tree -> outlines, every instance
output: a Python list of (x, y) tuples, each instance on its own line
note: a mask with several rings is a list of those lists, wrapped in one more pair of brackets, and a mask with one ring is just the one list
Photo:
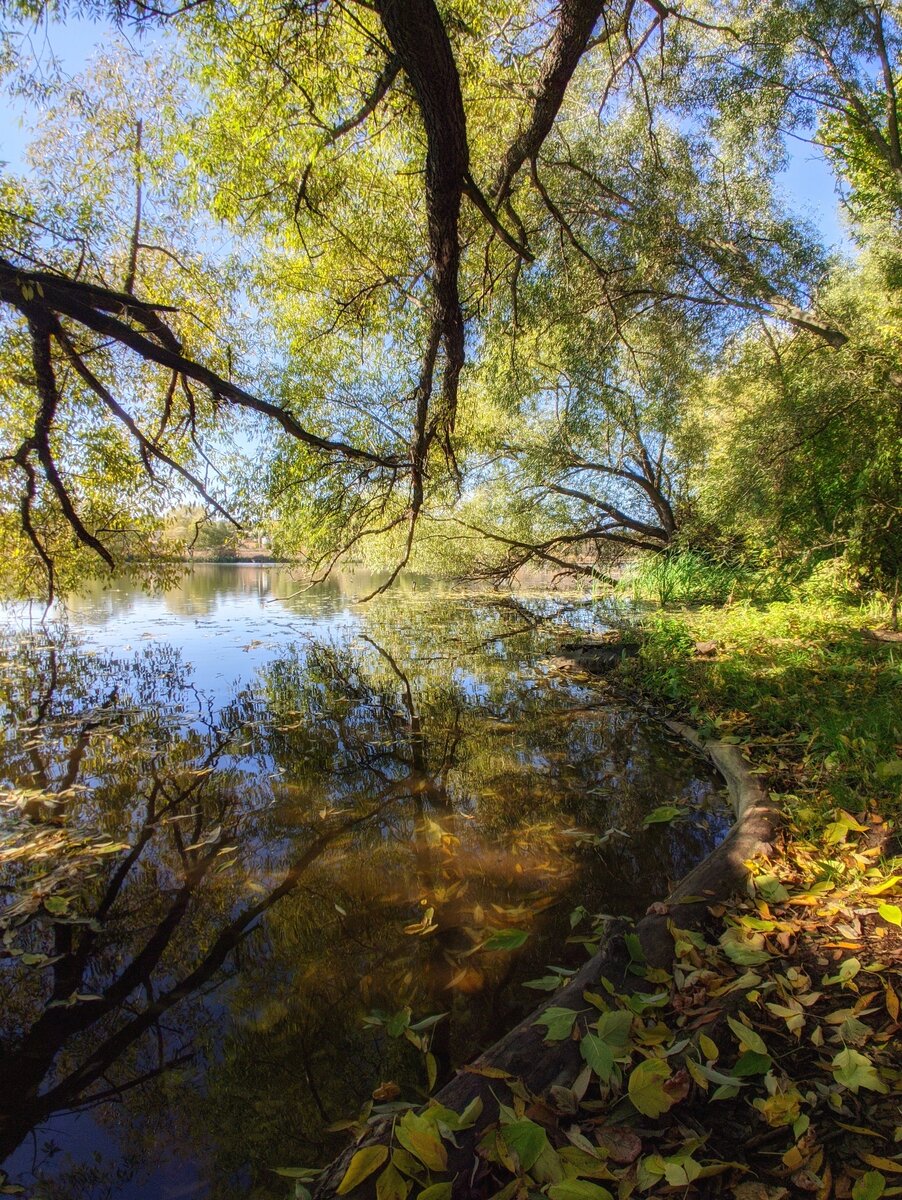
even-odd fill
[(808, 568), (823, 560), (844, 555), (854, 568), (858, 587), (896, 594), (899, 584), (901, 429), (897, 398), (899, 293), (889, 281), (897, 268), (895, 251), (872, 251), (830, 285), (828, 301), (842, 316), (850, 337), (839, 355), (810, 335), (782, 336), (765, 328), (750, 333), (708, 381), (699, 405), (708, 429), (708, 452), (700, 458), (693, 481), (702, 511), (715, 523), (732, 531), (742, 545)]
[[(74, 107), (73, 144), (56, 121), (36, 181), (7, 181), (0, 286), (13, 410), (4, 445), (6, 559), (57, 575), (73, 533), (85, 556), (108, 566), (123, 543), (153, 526), (163, 494), (196, 495), (221, 519), (275, 510), (281, 549), (307, 552), (316, 571), (374, 539), (392, 562), (391, 581), (411, 558), (420, 515), (447, 516), (459, 498), (484, 498), (493, 462), (514, 478), (507, 510), (519, 524), (502, 569), (519, 557), (591, 557), (617, 546), (660, 549), (671, 544), (686, 505), (687, 389), (753, 321), (798, 331), (841, 353), (851, 337), (823, 282), (829, 265), (815, 240), (774, 199), (784, 125), (798, 132), (815, 122), (835, 162), (853, 166), (847, 137), (862, 137), (893, 171), (895, 15), (838, 4), (674, 7), (563, 0), (556, 6), (382, 1), (349, 6), (321, 0), (286, 10), (255, 0), (225, 12), (210, 0), (181, 10), (125, 8), (119, 18), (166, 25), (178, 40), (180, 69), (146, 69), (142, 87), (123, 86), (135, 67), (110, 64)], [(233, 427), (265, 418), (278, 433), (271, 451), (238, 490), (231, 470), (213, 471)], [(567, 422), (550, 416), (554, 392), (567, 392)], [(499, 416), (514, 428), (490, 445), (491, 422)]]

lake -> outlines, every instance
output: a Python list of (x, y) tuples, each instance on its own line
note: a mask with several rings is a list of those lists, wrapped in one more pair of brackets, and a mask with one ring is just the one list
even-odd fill
[[(609, 914), (637, 916), (716, 844), (732, 820), (719, 778), (660, 726), (595, 685), (563, 676), (547, 660), (564, 626), (598, 629), (592, 607), (560, 598), (450, 595), (414, 579), (362, 606), (367, 581), (350, 576), (305, 591), (283, 567), (204, 564), (163, 593), (149, 594), (126, 579), (89, 587), (43, 627), (10, 609), (0, 668), (4, 729), (0, 802), (0, 1159), (19, 1194), (74, 1200), (166, 1200), (289, 1197), (293, 1187), (276, 1168), (324, 1164), (346, 1143), (344, 1123), (396, 1099), (419, 1100), (524, 1016), (593, 951)], [(673, 822), (645, 820), (664, 804), (681, 810)]]

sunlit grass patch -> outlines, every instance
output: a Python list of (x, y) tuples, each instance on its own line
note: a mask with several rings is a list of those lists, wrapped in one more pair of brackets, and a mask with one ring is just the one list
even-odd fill
[[(680, 711), (708, 733), (749, 745), (757, 762), (767, 764), (777, 790), (823, 792), (826, 799), (846, 807), (878, 805), (889, 814), (898, 812), (902, 750), (902, 655), (897, 645), (877, 641), (868, 633), (874, 617), (860, 609), (778, 601), (763, 607), (747, 603), (649, 617), (643, 625), (644, 643), (639, 657), (625, 668), (644, 691)], [(697, 646), (713, 642), (715, 650), (700, 655)]]

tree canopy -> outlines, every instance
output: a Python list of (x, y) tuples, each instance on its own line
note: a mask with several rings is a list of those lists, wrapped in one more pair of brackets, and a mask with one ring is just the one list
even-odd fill
[[(898, 325), (900, 178), (898, 6), (831, 0), (722, 0), (525, 3), (417, 0), (49, 5), (6, 3), (0, 61), (9, 85), (41, 107), (27, 171), (4, 170), (0, 211), (0, 364), (7, 400), (2, 419), (0, 532), (9, 578), (25, 594), (68, 586), (77, 574), (153, 556), (154, 538), (175, 507), (200, 503), (210, 517), (267, 528), (277, 548), (322, 572), (349, 553), (389, 566), (391, 582), (408, 562), (503, 578), (532, 563), (594, 575), (622, 554), (688, 548), (779, 560), (845, 555), (866, 585), (893, 590), (898, 582), (900, 431)], [(788, 137), (813, 141), (833, 167), (857, 257), (832, 255), (781, 193)], [(124, 32), (76, 79), (37, 73), (27, 54), (29, 27), (90, 15)]]

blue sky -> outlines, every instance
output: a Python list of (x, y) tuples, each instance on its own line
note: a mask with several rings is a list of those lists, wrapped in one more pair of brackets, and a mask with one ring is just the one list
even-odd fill
[[(792, 209), (808, 219), (818, 231), (827, 247), (849, 250), (852, 245), (844, 226), (835, 188), (835, 178), (818, 147), (797, 139), (790, 139), (788, 146), (790, 157), (789, 165), (779, 178), (785, 197)], [(44, 70), (48, 70), (54, 55), (67, 73), (76, 74), (86, 65), (93, 53), (107, 41), (119, 36), (108, 24), (84, 19), (69, 19), (64, 22), (38, 27), (26, 24), (21, 26), (28, 36), (32, 53)], [(0, 98), (5, 113), (0, 129), (0, 160), (8, 162), (14, 170), (25, 170), (25, 149), (29, 138), (28, 125), (39, 124), (39, 114), (34, 105), (4, 94)]]

